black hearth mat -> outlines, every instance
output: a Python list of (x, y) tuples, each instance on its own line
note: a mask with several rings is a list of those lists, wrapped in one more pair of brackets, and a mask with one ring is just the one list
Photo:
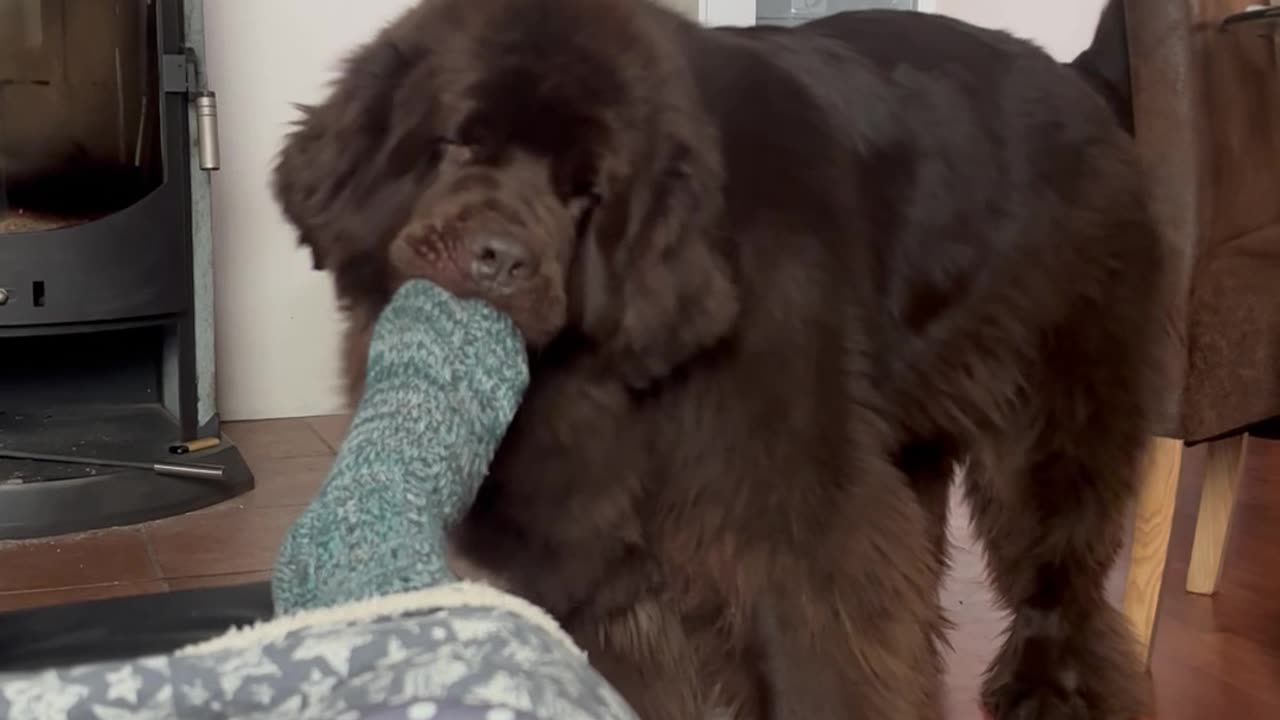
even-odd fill
[[(145, 462), (171, 461), (175, 458), (168, 451), (169, 445), (179, 440), (176, 425), (169, 414), (156, 405), (97, 408), (50, 409), (42, 411), (0, 410), (0, 448), (24, 451)], [(22, 484), (70, 479), (119, 472), (110, 468), (17, 460), (0, 459), (0, 485)], [(194, 461), (197, 456), (182, 459)]]
[[(0, 540), (25, 539), (140, 523), (180, 514), (228, 500), (253, 489), (253, 476), (233, 442), (225, 438), (214, 448), (181, 456), (183, 462), (222, 466), (222, 479), (176, 477), (158, 474), (149, 469), (118, 469), (81, 464), (0, 459)], [(167, 448), (181, 437), (177, 422), (159, 405), (119, 405), (25, 411), (6, 408), (0, 412), (0, 447), (19, 451), (151, 463), (175, 460)]]
[(0, 614), (0, 672), (25, 671), (134, 658), (146, 655), (166, 653), (215, 637), (232, 628), (269, 619), (273, 613), (269, 582), (221, 588), (208, 588), (70, 604)]

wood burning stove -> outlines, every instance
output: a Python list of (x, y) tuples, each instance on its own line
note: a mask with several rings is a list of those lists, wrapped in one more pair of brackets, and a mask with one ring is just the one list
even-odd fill
[[(213, 396), (212, 295), (207, 170), (217, 167), (213, 104), (201, 71), (202, 31), (200, 0), (0, 0), (0, 449), (141, 462), (173, 461), (169, 448), (177, 443), (221, 434)], [(111, 470), (85, 464), (0, 460), (0, 539), (37, 536), (132, 523), (187, 511), (238, 495), (254, 483), (235, 446), (226, 441), (187, 459), (226, 468), (219, 481), (166, 477), (142, 470)]]

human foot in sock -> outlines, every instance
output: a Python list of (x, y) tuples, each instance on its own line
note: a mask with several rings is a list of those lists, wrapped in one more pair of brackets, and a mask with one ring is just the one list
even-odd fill
[(290, 530), (277, 560), (272, 584), (278, 614), (422, 588), (455, 579), (444, 563), (444, 532), (468, 509), (529, 380), (523, 340), (509, 319), (483, 301), (459, 299), (431, 281), (409, 280), (397, 292), (377, 321), (369, 350), (365, 389), (344, 442), (319, 494)]

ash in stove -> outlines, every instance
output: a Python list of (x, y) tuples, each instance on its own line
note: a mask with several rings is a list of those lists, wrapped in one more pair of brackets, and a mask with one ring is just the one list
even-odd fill
[(9, 208), (5, 210), (0, 210), (0, 235), (14, 233), (27, 233), (58, 229), (72, 226), (98, 219), (96, 215), (69, 216), (52, 214), (43, 212)]

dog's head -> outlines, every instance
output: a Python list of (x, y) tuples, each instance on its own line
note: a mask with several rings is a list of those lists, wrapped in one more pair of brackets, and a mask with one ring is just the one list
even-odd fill
[(350, 58), (326, 101), (308, 109), (287, 140), (275, 171), (275, 195), (319, 267), (332, 271), (340, 299), (350, 308), (380, 308), (406, 276), (427, 277), (459, 295), (483, 298), (511, 316), (534, 349), (570, 332), (584, 338), (627, 383), (647, 386), (727, 334), (736, 319), (737, 298), (726, 259), (715, 248), (722, 207), (718, 137), (699, 104), (683, 47), (698, 29), (647, 3), (630, 0), (428, 0), (396, 21)]

